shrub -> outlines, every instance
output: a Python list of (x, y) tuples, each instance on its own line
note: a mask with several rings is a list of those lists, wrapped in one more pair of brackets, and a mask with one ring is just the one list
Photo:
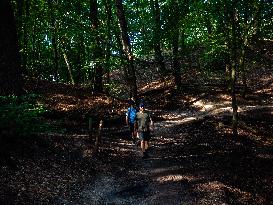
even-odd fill
[(25, 136), (32, 135), (36, 133), (46, 131), (48, 126), (43, 122), (42, 118), (42, 114), (46, 111), (45, 107), (37, 102), (38, 95), (30, 94), (32, 95), (26, 95), (18, 97), (19, 96), (0, 96), (0, 132), (2, 136)]

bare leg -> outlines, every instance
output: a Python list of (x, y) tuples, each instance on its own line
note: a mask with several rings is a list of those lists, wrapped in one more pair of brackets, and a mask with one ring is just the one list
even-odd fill
[(145, 151), (145, 141), (142, 140), (141, 143), (141, 149), (144, 154)]

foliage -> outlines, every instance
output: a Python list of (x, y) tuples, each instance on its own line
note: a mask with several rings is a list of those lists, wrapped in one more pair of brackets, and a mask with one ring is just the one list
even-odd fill
[(206, 51), (205, 51), (201, 57), (201, 59), (202, 67), (205, 69), (203, 70), (212, 71), (224, 71), (226, 62), (227, 62), (227, 53), (226, 49), (223, 45), (215, 44), (217, 45), (208, 46)]
[[(105, 90), (111, 95), (117, 97), (123, 97), (121, 96), (123, 95), (125, 95), (123, 94), (128, 92), (129, 91), (124, 91), (124, 86), (119, 83), (119, 82), (112, 81), (108, 83), (105, 83)], [(123, 96), (124, 97), (129, 97), (127, 96)]]
[(0, 96), (0, 105), (1, 103), (0, 112), (0, 128), (2, 135), (11, 136), (27, 136), (35, 134), (42, 132), (48, 131), (49, 126), (42, 121), (42, 114), (46, 112), (45, 107), (41, 104), (37, 103), (37, 95), (31, 94), (32, 95), (27, 95), (19, 97), (17, 96)]
[[(90, 84), (96, 75), (92, 66), (95, 61), (103, 65), (104, 73), (121, 68), (119, 61), (125, 60), (120, 39), (120, 34), (114, 2), (109, 0), (97, 1), (98, 9), (97, 8), (99, 24), (98, 29), (92, 29), (92, 23), (90, 19), (90, 1), (85, 0), (65, 1), (16, 1), (12, 0), (17, 24), (25, 74), (42, 79), (64, 82), (70, 82), (69, 73), (63, 55), (67, 56), (73, 77), (76, 83), (85, 84)], [(158, 41), (160, 42), (164, 60), (168, 63), (172, 57), (172, 41), (177, 27), (179, 31), (179, 55), (182, 61), (185, 55), (193, 55), (186, 52), (188, 47), (202, 47), (201, 60), (202, 69), (211, 69), (212, 62), (223, 60), (226, 50), (227, 43), (232, 37), (230, 19), (233, 6), (238, 14), (238, 21), (236, 27), (238, 46), (242, 45), (243, 37), (254, 35), (260, 39), (272, 39), (272, 4), (267, 1), (254, 0), (249, 2), (241, 0), (234, 2), (220, 0), (214, 1), (193, 1), (185, 0), (181, 1), (173, 0), (164, 1), (158, 0), (160, 12), (160, 39), (154, 39), (154, 13), (151, 6), (155, 0), (143, 1), (123, 1), (129, 36), (135, 58), (140, 60), (155, 59), (153, 45)], [(97, 55), (96, 42), (100, 42), (100, 46), (103, 51), (103, 55)], [(180, 11), (174, 14), (173, 6), (176, 1)], [(110, 87), (105, 85), (105, 89)], [(193, 62), (185, 62), (188, 64)]]

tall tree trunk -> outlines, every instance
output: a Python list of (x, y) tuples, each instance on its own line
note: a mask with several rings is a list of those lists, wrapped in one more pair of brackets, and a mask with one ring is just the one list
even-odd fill
[(127, 81), (130, 89), (130, 97), (134, 97), (136, 100), (137, 96), (137, 91), (136, 78), (134, 65), (133, 61), (134, 61), (132, 52), (128, 33), (127, 22), (125, 17), (124, 10), (122, 3), (122, 0), (116, 0), (116, 7), (117, 15), (119, 22), (120, 31), (121, 35), (121, 39), (124, 53), (125, 53), (128, 63), (128, 77)]
[[(245, 65), (245, 53), (248, 46), (249, 39), (258, 32), (259, 29), (258, 29), (261, 17), (262, 3), (254, 2), (253, 6), (256, 8), (256, 9), (251, 19), (252, 19), (251, 23), (248, 23), (249, 15), (249, 14), (248, 10), (245, 11), (244, 16), (244, 24), (247, 25), (245, 29), (244, 30), (244, 34), (238, 35), (241, 36), (242, 36), (241, 42), (239, 62), (239, 68), (242, 74), (243, 88), (242, 96), (244, 99), (246, 94), (247, 88), (247, 83)], [(238, 27), (240, 26), (238, 21)]]
[(235, 85), (236, 87), (236, 62), (233, 61), (232, 63), (231, 70), (232, 68), (231, 77), (231, 87), (232, 105), (233, 112), (232, 121), (232, 125), (233, 135), (234, 137), (238, 136), (238, 130), (237, 132), (238, 122), (238, 108), (237, 101)]
[(82, 67), (83, 63), (85, 60), (85, 52), (84, 37), (82, 33), (80, 33), (78, 37), (76, 53), (76, 65), (74, 65), (75, 67), (76, 73), (75, 71), (74, 82), (77, 83), (81, 83), (85, 84), (85, 73), (83, 68)]
[(21, 94), (23, 90), (22, 91), (23, 80), (21, 66), (21, 61), (19, 51), (19, 46), (16, 25), (14, 17), (12, 8), (9, 0), (1, 0), (0, 3), (0, 62), (0, 95)]
[(22, 66), (23, 72), (27, 73), (27, 69), (28, 53), (27, 55), (28, 41), (29, 36), (28, 33), (28, 22), (30, 18), (30, 3), (29, 1), (25, 1), (25, 16), (24, 18), (25, 20), (23, 24), (23, 28), (22, 51)]
[(180, 68), (178, 47), (179, 33), (179, 31), (177, 34), (173, 36), (173, 61), (172, 65), (174, 73), (175, 83), (176, 86), (179, 90), (181, 86), (181, 75)]
[(65, 62), (67, 66), (68, 71), (71, 83), (74, 85), (74, 78), (73, 77), (71, 68), (66, 54), (64, 50), (63, 53), (63, 54)]
[(54, 14), (52, 2), (53, 1), (49, 0), (47, 2), (48, 4), (50, 20), (51, 29), (52, 41), (53, 54), (54, 70), (54, 80), (59, 81), (59, 57), (58, 40), (57, 40), (58, 38), (56, 32), (57, 34), (57, 29), (58, 29), (56, 24), (55, 21), (53, 14)]
[(226, 56), (225, 61), (226, 66), (225, 67), (225, 76), (226, 90), (229, 92), (231, 92), (232, 87), (231, 72), (232, 68), (231, 70), (231, 48), (230, 31), (229, 27), (230, 25), (230, 13), (229, 9), (227, 5), (224, 5), (224, 16), (222, 24), (223, 24), (223, 33), (225, 37), (225, 44), (227, 47), (229, 52), (228, 53)]
[(247, 90), (247, 81), (246, 77), (245, 62), (245, 48), (242, 48), (241, 55), (239, 61), (239, 67), (241, 71), (242, 75), (243, 86), (242, 97), (245, 98)]
[(105, 4), (105, 8), (107, 16), (107, 30), (106, 34), (107, 38), (106, 51), (106, 56), (105, 58), (107, 67), (106, 70), (107, 74), (107, 78), (106, 81), (108, 85), (110, 82), (110, 60), (111, 52), (110, 48), (111, 38), (111, 29), (112, 13), (112, 5), (110, 0), (106, 0)]
[(59, 79), (59, 52), (58, 48), (57, 37), (54, 31), (52, 34), (52, 38), (53, 54), (54, 70), (54, 81), (55, 79), (58, 83)]
[(153, 32), (153, 42), (155, 54), (155, 60), (159, 68), (161, 76), (163, 76), (163, 78), (166, 74), (166, 69), (163, 56), (162, 54), (161, 45), (161, 30), (160, 13), (160, 9), (159, 5), (158, 0), (150, 0), (151, 8), (152, 13), (154, 21), (153, 23), (154, 27)]
[(103, 83), (102, 79), (103, 75), (103, 68), (100, 61), (102, 61), (99, 59), (103, 58), (103, 51), (101, 47), (101, 43), (99, 35), (99, 28), (98, 9), (97, 0), (90, 0), (90, 20), (92, 23), (92, 29), (96, 32), (95, 49), (94, 55), (97, 62), (95, 66), (95, 70), (94, 89), (95, 92), (102, 92), (103, 90)]
[[(172, 35), (173, 56), (173, 74), (175, 79), (175, 83), (177, 88), (180, 89), (181, 85), (181, 76), (179, 60), (179, 39), (179, 28), (178, 26), (174, 26), (173, 28)], [(179, 16), (180, 16), (178, 4), (176, 0), (172, 0), (172, 17), (173, 21), (176, 17), (177, 18), (177, 22), (179, 22)]]
[(27, 49), (27, 24), (29, 16), (29, 1), (21, 0), (17, 0), (17, 24), (18, 34), (19, 44), (21, 41), (20, 48), (21, 52), (20, 53), (21, 55), (22, 71), (25, 74), (27, 74), (26, 65), (27, 59), (26, 47)]
[(238, 61), (237, 58), (237, 37), (236, 26), (237, 12), (235, 7), (233, 4), (232, 11), (231, 22), (232, 26), (231, 51), (231, 58), (232, 56), (231, 63), (231, 82), (232, 80), (231, 86), (232, 106), (233, 111), (232, 124), (233, 136), (236, 137), (238, 136), (238, 129), (237, 131), (238, 125), (238, 109), (236, 93), (236, 87), (235, 89), (237, 78)]

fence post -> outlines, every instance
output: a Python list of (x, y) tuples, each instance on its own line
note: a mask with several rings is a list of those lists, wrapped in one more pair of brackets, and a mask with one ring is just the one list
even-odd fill
[(98, 131), (96, 134), (95, 147), (95, 152), (96, 154), (99, 148), (99, 145), (101, 141), (101, 135), (103, 124), (103, 120), (101, 119), (99, 124)]

